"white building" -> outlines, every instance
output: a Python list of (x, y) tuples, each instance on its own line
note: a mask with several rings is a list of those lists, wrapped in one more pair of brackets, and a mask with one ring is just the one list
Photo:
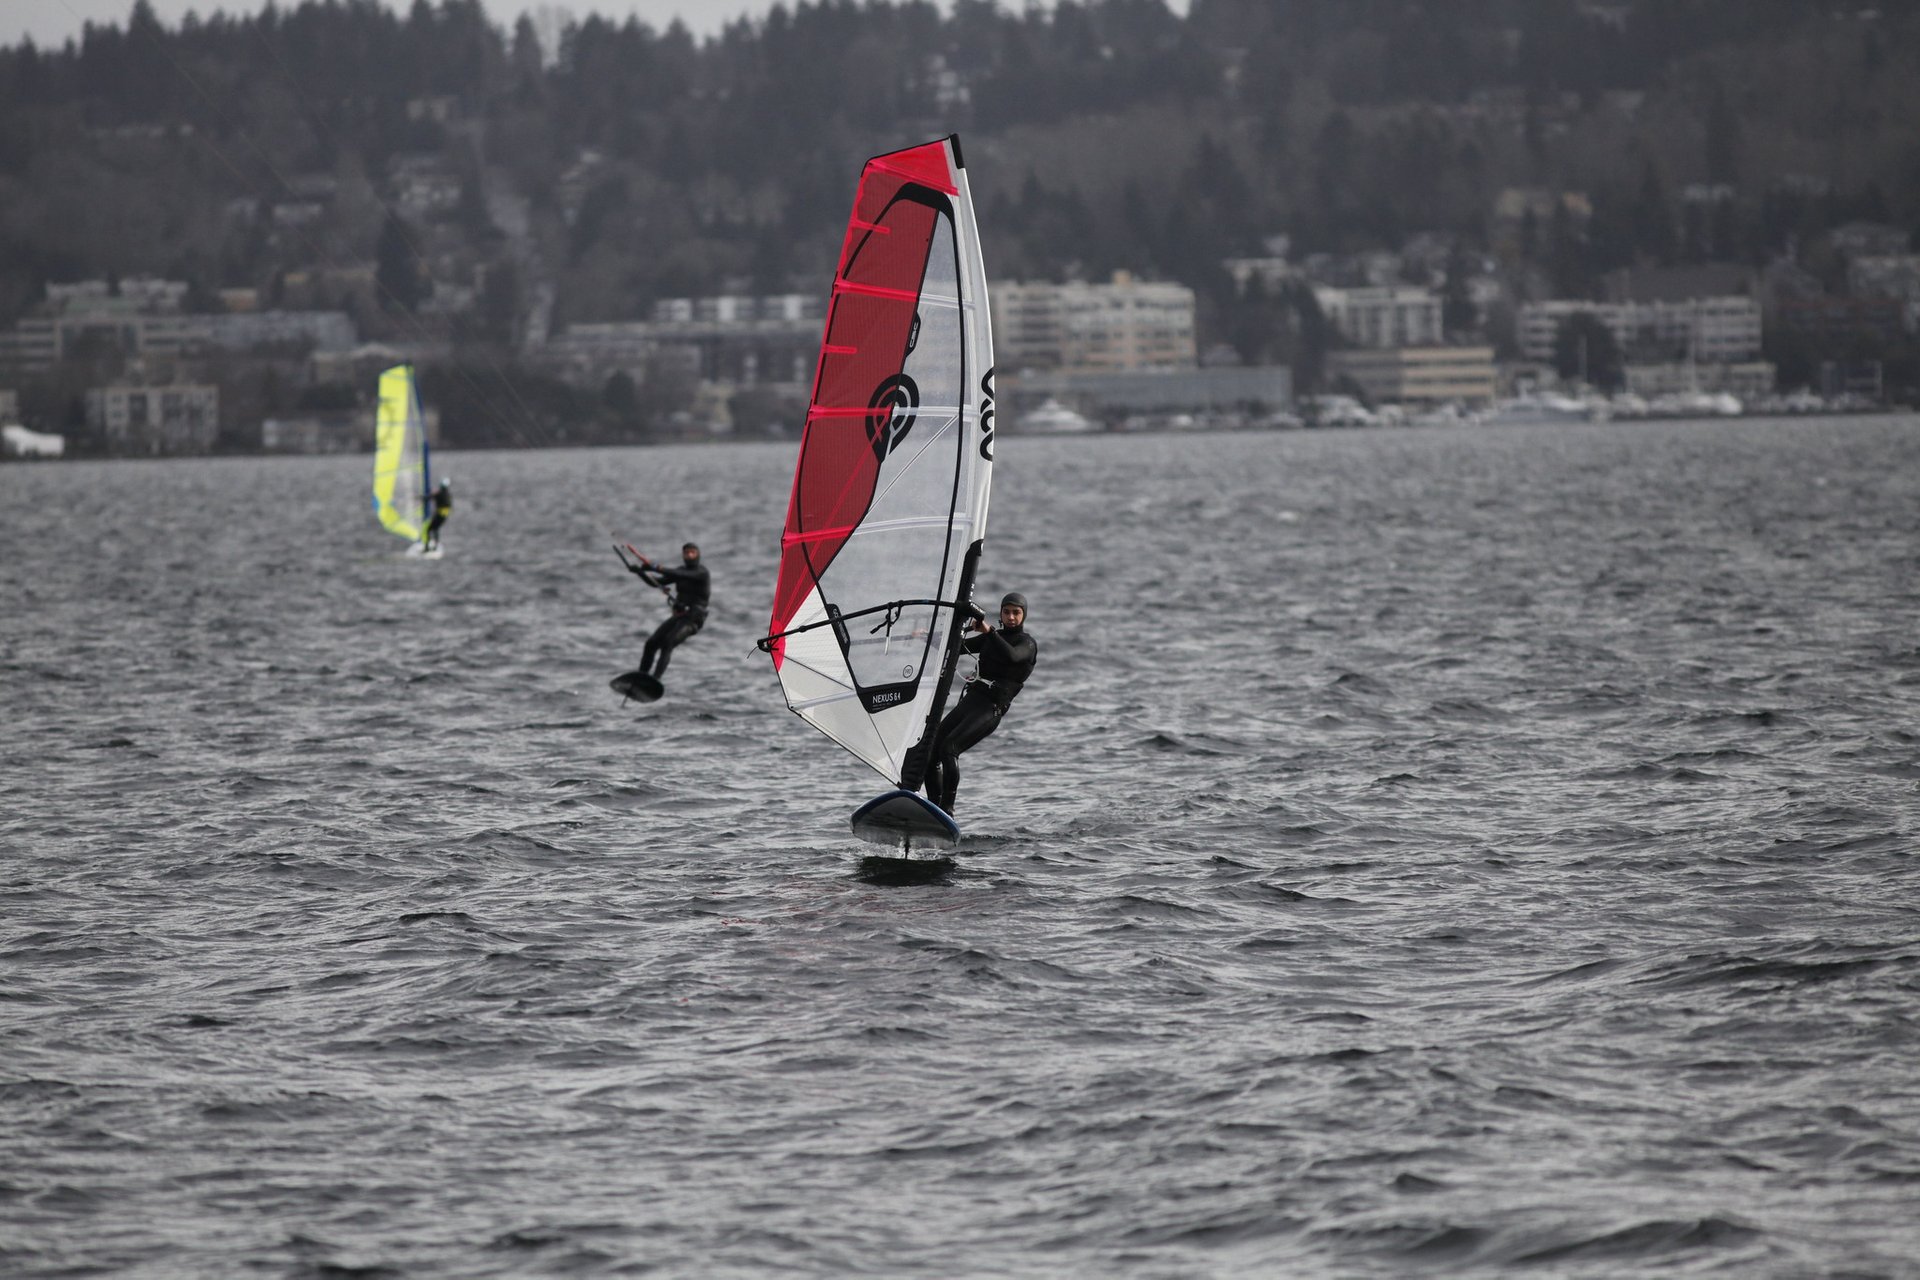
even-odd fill
[(1324, 316), (1340, 333), (1357, 346), (1376, 349), (1437, 345), (1444, 341), (1441, 298), (1430, 289), (1389, 285), (1354, 288), (1315, 288), (1314, 294)]
[(764, 385), (804, 389), (815, 371), (823, 312), (820, 300), (809, 295), (785, 294), (760, 296), (736, 295), (658, 299), (648, 320), (571, 324), (540, 347), (541, 359), (558, 374), (579, 385), (598, 385), (614, 372), (623, 372), (643, 383), (649, 374), (669, 367), (726, 390)]
[(0, 332), (0, 364), (28, 370), (44, 369), (89, 350), (110, 349), (127, 358), (171, 359), (212, 349), (247, 350), (263, 345), (294, 344), (322, 351), (346, 351), (358, 340), (352, 320), (345, 312), (277, 311), (225, 314), (147, 314), (90, 310), (50, 317), (30, 317), (19, 321), (11, 331)]
[(1071, 282), (1064, 284), (1005, 282), (990, 285), (997, 362), (1002, 368), (1121, 372), (1188, 369), (1196, 367), (1195, 296), (1191, 289), (1174, 283), (1136, 281), (1127, 272), (1116, 272), (1110, 284)]
[(1673, 301), (1610, 303), (1562, 300), (1523, 304), (1517, 316), (1518, 341), (1522, 354), (1530, 360), (1551, 361), (1561, 324), (1576, 314), (1591, 313), (1610, 330), (1631, 363), (1655, 363), (1689, 359), (1697, 363), (1734, 364), (1755, 361), (1760, 355), (1762, 331), (1761, 307), (1755, 299), (1741, 296), (1722, 296)]
[(85, 394), (88, 425), (103, 431), (110, 448), (117, 452), (196, 453), (210, 450), (218, 435), (219, 392), (216, 386), (178, 384), (163, 386), (119, 386), (91, 389)]

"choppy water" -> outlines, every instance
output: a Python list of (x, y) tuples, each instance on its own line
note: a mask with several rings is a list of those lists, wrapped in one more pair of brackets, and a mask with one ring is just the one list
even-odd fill
[[(893, 1276), (1920, 1276), (1920, 634), (1920, 419), (1563, 428), (1005, 441), (980, 596), (1026, 590), (1042, 664), (1002, 730), (967, 758), (962, 870), (943, 885), (893, 889), (860, 881), (845, 815), (880, 783), (785, 711), (760, 654), (791, 446), (451, 455), (459, 506), (440, 563), (401, 560), (364, 510), (365, 458), (0, 467), (0, 1271), (11, 1275), (274, 1276)], [(697, 538), (716, 576), (714, 620), (674, 658), (666, 701), (625, 708), (605, 687), (661, 613), (607, 547), (616, 532), (657, 554)]]

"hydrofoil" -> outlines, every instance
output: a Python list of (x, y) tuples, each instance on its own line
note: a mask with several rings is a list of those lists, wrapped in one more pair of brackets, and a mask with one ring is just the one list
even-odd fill
[(619, 675), (609, 682), (612, 689), (624, 697), (643, 702), (651, 702), (661, 698), (665, 689), (657, 678), (636, 670)]
[(901, 882), (931, 879), (946, 874), (955, 864), (947, 852), (956, 846), (961, 833), (952, 816), (918, 793), (895, 789), (868, 802), (852, 813), (850, 824), (853, 834), (871, 844), (886, 846), (891, 852), (863, 857), (862, 872), (870, 878)]

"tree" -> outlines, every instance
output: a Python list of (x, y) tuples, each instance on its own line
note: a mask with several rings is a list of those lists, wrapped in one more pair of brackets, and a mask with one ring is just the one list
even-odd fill
[(1705, 121), (1705, 166), (1708, 182), (1716, 184), (1736, 185), (1739, 181), (1740, 173), (1739, 153), (1741, 145), (1739, 120), (1729, 105), (1724, 90), (1717, 84), (1713, 90)]
[(631, 376), (624, 371), (617, 371), (608, 377), (602, 389), (602, 405), (623, 427), (637, 426), (639, 405), (636, 386)]
[(1671, 210), (1659, 173), (1652, 160), (1648, 159), (1644, 164), (1639, 194), (1631, 215), (1634, 245), (1640, 255), (1656, 262), (1669, 263), (1674, 259), (1675, 237)]
[(397, 213), (389, 213), (381, 233), (376, 254), (376, 282), (383, 310), (411, 314), (430, 293), (430, 286), (413, 245), (413, 237)]
[(1613, 333), (1594, 312), (1582, 311), (1568, 316), (1559, 326), (1554, 343), (1554, 365), (1561, 378), (1567, 381), (1582, 381), (1606, 391), (1617, 390), (1624, 385), (1624, 356)]
[(1449, 336), (1467, 334), (1478, 328), (1479, 321), (1478, 310), (1472, 298), (1470, 285), (1472, 265), (1464, 246), (1456, 242), (1449, 252), (1442, 294), (1442, 330)]

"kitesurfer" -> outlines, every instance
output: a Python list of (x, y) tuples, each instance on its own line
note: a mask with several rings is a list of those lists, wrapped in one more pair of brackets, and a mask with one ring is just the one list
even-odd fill
[(627, 567), (650, 586), (673, 591), (672, 613), (652, 634), (646, 643), (639, 671), (656, 679), (664, 675), (673, 649), (699, 631), (706, 619), (710, 595), (710, 577), (708, 569), (701, 563), (700, 548), (689, 541), (682, 547), (682, 563), (678, 566), (659, 566), (643, 557)]
[(442, 476), (438, 486), (429, 497), (430, 519), (423, 535), (424, 549), (430, 551), (439, 549), (439, 532), (451, 513), (453, 505), (450, 489), (450, 478)]
[(975, 632), (962, 642), (962, 649), (979, 656), (978, 674), (967, 682), (956, 705), (939, 724), (932, 742), (924, 785), (928, 798), (951, 815), (960, 780), (957, 757), (992, 733), (1034, 669), (1037, 659), (1037, 643), (1025, 628), (1027, 601), (1023, 593), (1009, 592), (1001, 601), (998, 629), (981, 618), (969, 618), (962, 628)]

